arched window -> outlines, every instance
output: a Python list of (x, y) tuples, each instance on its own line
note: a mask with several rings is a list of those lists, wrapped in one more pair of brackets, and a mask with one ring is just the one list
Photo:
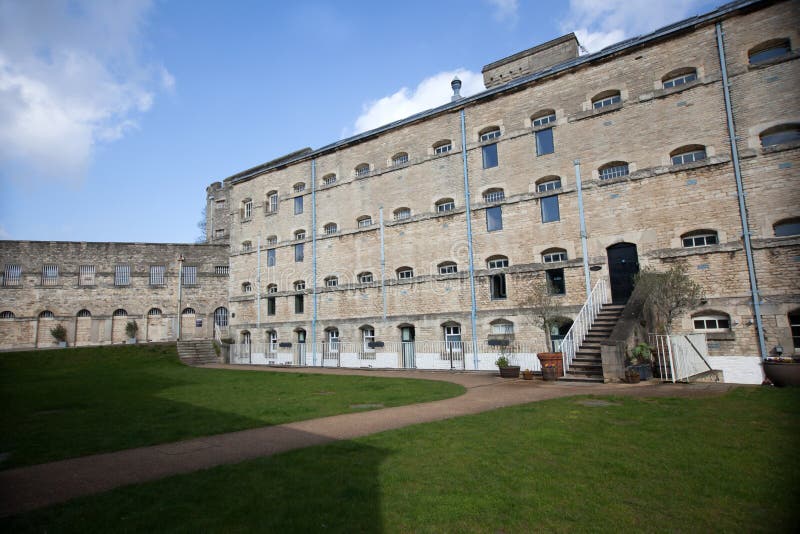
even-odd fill
[(404, 152), (400, 152), (392, 156), (392, 166), (395, 167), (407, 164), (409, 160), (408, 153)]
[(241, 248), (242, 252), (247, 252), (252, 250), (252, 242), (250, 241), (243, 241), (242, 244)]
[(449, 351), (460, 352), (462, 348), (461, 328), (461, 324), (451, 321), (442, 324), (444, 339), (446, 346)]
[(791, 45), (788, 37), (766, 41), (752, 48), (748, 52), (749, 62), (751, 65), (768, 62), (774, 59), (782, 57), (791, 53)]
[(450, 261), (440, 263), (437, 267), (439, 274), (452, 274), (457, 272), (457, 263)]
[(487, 269), (494, 269), (507, 268), (509, 265), (509, 261), (507, 257), (502, 255), (495, 255), (487, 258)]
[(681, 236), (683, 247), (689, 248), (696, 247), (700, 247), (710, 245), (718, 244), (718, 236), (716, 231), (712, 230), (694, 230)]
[(301, 230), (297, 230), (294, 232), (294, 236), (295, 240), (304, 240), (306, 237), (306, 233), (304, 229), (299, 229)]
[(277, 236), (273, 235), (266, 237), (265, 242), (266, 246), (273, 246), (277, 245), (278, 240)]
[(375, 345), (374, 347), (375, 340), (375, 332), (374, 328), (370, 325), (363, 325), (358, 329), (360, 330), (362, 345), (362, 352), (375, 352)]
[(5, 310), (7, 311), (4, 311), (0, 312), (0, 319), (13, 319), (15, 318), (15, 314), (11, 311)]
[(358, 279), (359, 283), (372, 283), (373, 281), (373, 274), (370, 272), (363, 272), (358, 274)]
[(330, 327), (325, 330), (327, 342), (332, 353), (333, 352), (337, 352), (339, 347), (340, 337), (338, 328), (334, 327)]
[(775, 236), (780, 237), (800, 235), (800, 218), (796, 217), (797, 218), (791, 218), (778, 221), (773, 226)]
[(79, 318), (84, 318), (91, 317), (91, 312), (87, 309), (82, 309), (77, 312), (76, 316)]
[(293, 185), (293, 191), (296, 193), (302, 192), (306, 189), (306, 184), (303, 182), (298, 182)]
[(696, 69), (689, 67), (684, 67), (668, 72), (662, 79), (662, 87), (666, 89), (669, 88), (676, 87), (687, 84), (697, 79), (697, 74)]
[(534, 128), (543, 126), (554, 123), (556, 121), (556, 117), (555, 110), (551, 109), (545, 109), (539, 111), (535, 113), (531, 116), (532, 126)]
[(800, 141), (800, 124), (792, 123), (794, 124), (782, 124), (765, 130), (759, 135), (762, 147), (767, 147)]
[(483, 198), (484, 202), (488, 203), (497, 202), (504, 200), (504, 190), (501, 188), (490, 188), (483, 192)]
[(278, 193), (275, 189), (267, 193), (266, 196), (265, 209), (266, 213), (276, 213), (278, 210)]
[(671, 161), (673, 165), (679, 165), (703, 160), (707, 158), (705, 146), (701, 145), (686, 145), (671, 152), (670, 155)]
[(195, 309), (191, 307), (187, 307), (182, 310), (182, 315), (195, 315), (196, 313)]
[(510, 321), (503, 319), (497, 319), (490, 322), (491, 330), (492, 335), (503, 335), (514, 334), (514, 323)]
[(694, 330), (700, 332), (723, 332), (730, 331), (731, 323), (729, 315), (721, 312), (703, 312), (693, 315), (692, 319)]
[(124, 317), (128, 315), (127, 311), (124, 309), (116, 309), (112, 314), (113, 317)]
[(440, 140), (433, 145), (434, 154), (444, 154), (450, 152), (452, 149), (452, 140)]
[(245, 345), (250, 345), (251, 341), (251, 335), (249, 331), (245, 330), (240, 333), (240, 343), (244, 344)]
[(497, 139), (501, 136), (501, 131), (499, 127), (495, 126), (492, 126), (485, 128), (479, 132), (479, 142), (485, 142)]
[(338, 285), (338, 277), (334, 275), (325, 278), (325, 286), (328, 287), (337, 287)]
[(332, 185), (336, 182), (337, 178), (335, 173), (331, 173), (324, 176), (323, 177), (322, 182), (324, 186), (327, 186)]
[(248, 198), (243, 200), (240, 210), (240, 216), (242, 221), (246, 221), (251, 219), (252, 215), (253, 205), (252, 199)]
[(561, 178), (557, 176), (553, 175), (549, 175), (541, 178), (536, 181), (536, 192), (542, 192), (558, 190), (562, 188)]
[(54, 316), (53, 312), (48, 310), (43, 310), (45, 311), (40, 312), (38, 316), (41, 319), (50, 319), (54, 318)]
[(306, 285), (305, 281), (301, 280), (299, 280), (294, 282), (293, 286), (295, 291), (301, 291), (305, 290), (306, 286)]
[(364, 215), (357, 218), (357, 226), (360, 228), (368, 227), (372, 225), (373, 223), (371, 216), (367, 215)]
[(619, 90), (609, 90), (598, 94), (591, 100), (593, 109), (599, 109), (613, 105), (621, 102), (621, 94)]
[(324, 234), (329, 235), (336, 234), (338, 231), (338, 227), (336, 223), (329, 223), (324, 226)]
[(243, 282), (241, 286), (243, 294), (244, 293), (251, 293), (253, 290), (252, 283), (250, 282)]
[(215, 325), (222, 327), (228, 327), (228, 312), (227, 308), (223, 307), (217, 307), (214, 312), (214, 321)]
[(407, 219), (411, 217), (411, 210), (406, 207), (401, 207), (394, 210), (393, 215), (394, 220), (402, 220)]
[(627, 162), (617, 161), (613, 161), (605, 164), (598, 169), (600, 179), (605, 180), (628, 175), (629, 173), (629, 166)]
[(358, 165), (355, 167), (355, 176), (358, 177), (364, 177), (368, 175), (370, 171), (370, 165), (367, 163), (363, 163)]
[(455, 209), (455, 204), (453, 199), (449, 198), (444, 198), (439, 200), (435, 204), (437, 213), (442, 213), (452, 211)]
[(277, 284), (271, 283), (267, 285), (267, 293), (276, 293), (278, 292), (278, 288)]
[(566, 250), (558, 248), (552, 248), (546, 250), (542, 252), (542, 263), (551, 263), (562, 262), (567, 261), (567, 254)]
[(277, 331), (273, 330), (267, 330), (266, 335), (268, 342), (268, 348), (270, 353), (277, 353), (279, 344), (278, 339), (278, 335)]
[(411, 267), (404, 266), (396, 269), (397, 279), (410, 279), (414, 277), (413, 270)]
[(150, 317), (154, 317), (161, 316), (162, 314), (162, 310), (158, 308), (151, 308), (146, 314)]

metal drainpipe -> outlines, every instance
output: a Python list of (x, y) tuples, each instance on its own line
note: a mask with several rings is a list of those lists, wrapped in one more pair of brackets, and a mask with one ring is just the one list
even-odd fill
[[(182, 313), (182, 270), (184, 259), (183, 255), (179, 253), (178, 262), (179, 266), (178, 273), (178, 289), (177, 332), (177, 341), (181, 341)], [(113, 337), (113, 322), (112, 324), (112, 339)]]
[(745, 250), (756, 324), (761, 358), (765, 359), (768, 355), (766, 345), (760, 308), (760, 299), (751, 245), (748, 219), (740, 167), (739, 157), (730, 97), (730, 93), (723, 39), (722, 25), (720, 21), (716, 25), (717, 48), (720, 60), (728, 132), (732, 154), (732, 158), (736, 183), (740, 217), (742, 225), (742, 234)]
[(261, 257), (260, 234), (257, 241), (257, 274), (256, 279), (257, 285), (257, 289), (256, 293), (257, 297), (257, 321), (256, 326), (257, 330), (260, 330), (261, 316)]
[(318, 308), (317, 307), (317, 249), (316, 226), (316, 159), (311, 160), (311, 177), (312, 199), (312, 226), (311, 230), (312, 234), (312, 306), (313, 310), (312, 321), (312, 361), (312, 365), (316, 366), (317, 355), (315, 350), (316, 338), (316, 329)]
[(383, 205), (379, 209), (380, 237), (380, 253), (381, 275), (382, 302), (383, 306), (383, 321), (386, 321), (387, 315), (387, 311), (385, 267), (385, 251), (384, 230), (384, 226)]
[(580, 233), (582, 249), (584, 274), (585, 280), (585, 285), (587, 300), (591, 297), (591, 283), (589, 265), (586, 227), (583, 202), (581, 177), (580, 170), (580, 160), (575, 158), (574, 162), (578, 200), (578, 205), (580, 225)]
[(477, 311), (475, 285), (472, 235), (471, 212), (471, 206), (468, 173), (467, 147), (466, 142), (465, 119), (465, 110), (462, 108), (460, 112), (460, 120), (462, 149), (463, 171), (465, 195), (467, 232), (468, 249), (469, 259), (469, 272), (471, 296), (471, 325), (474, 369), (478, 370), (477, 331), (477, 322), (476, 315)]

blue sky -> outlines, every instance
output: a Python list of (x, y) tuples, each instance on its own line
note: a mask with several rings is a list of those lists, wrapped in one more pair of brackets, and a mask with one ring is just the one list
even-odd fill
[(313, 148), (450, 100), (449, 81), (456, 71), (464, 82), (463, 95), (482, 90), (480, 71), (485, 64), (574, 30), (588, 51), (716, 7), (722, 1), (694, 0), (580, 0), (562, 1), (488, 0), (376, 2), (161, 1), (127, 0), (0, 0), (0, 239), (166, 242), (195, 242), (207, 184), (305, 146)]

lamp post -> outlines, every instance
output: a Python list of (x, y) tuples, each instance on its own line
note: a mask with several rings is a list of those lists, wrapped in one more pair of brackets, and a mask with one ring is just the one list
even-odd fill
[(181, 312), (182, 298), (182, 271), (183, 263), (185, 259), (183, 255), (179, 254), (177, 259), (179, 268), (178, 271), (178, 308), (177, 313), (178, 317), (177, 328), (177, 339), (179, 342), (181, 338), (182, 316)]

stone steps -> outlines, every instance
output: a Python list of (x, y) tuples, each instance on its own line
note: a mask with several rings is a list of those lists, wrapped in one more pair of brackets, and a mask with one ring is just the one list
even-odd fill
[(609, 337), (622, 313), (625, 305), (607, 305), (602, 308), (587, 333), (586, 337), (576, 353), (575, 357), (572, 362), (564, 377), (559, 378), (560, 381), (573, 382), (603, 382), (601, 351), (601, 343)]
[(211, 340), (191, 340), (189, 341), (178, 341), (177, 346), (178, 353), (181, 360), (184, 364), (195, 366), (220, 362)]

